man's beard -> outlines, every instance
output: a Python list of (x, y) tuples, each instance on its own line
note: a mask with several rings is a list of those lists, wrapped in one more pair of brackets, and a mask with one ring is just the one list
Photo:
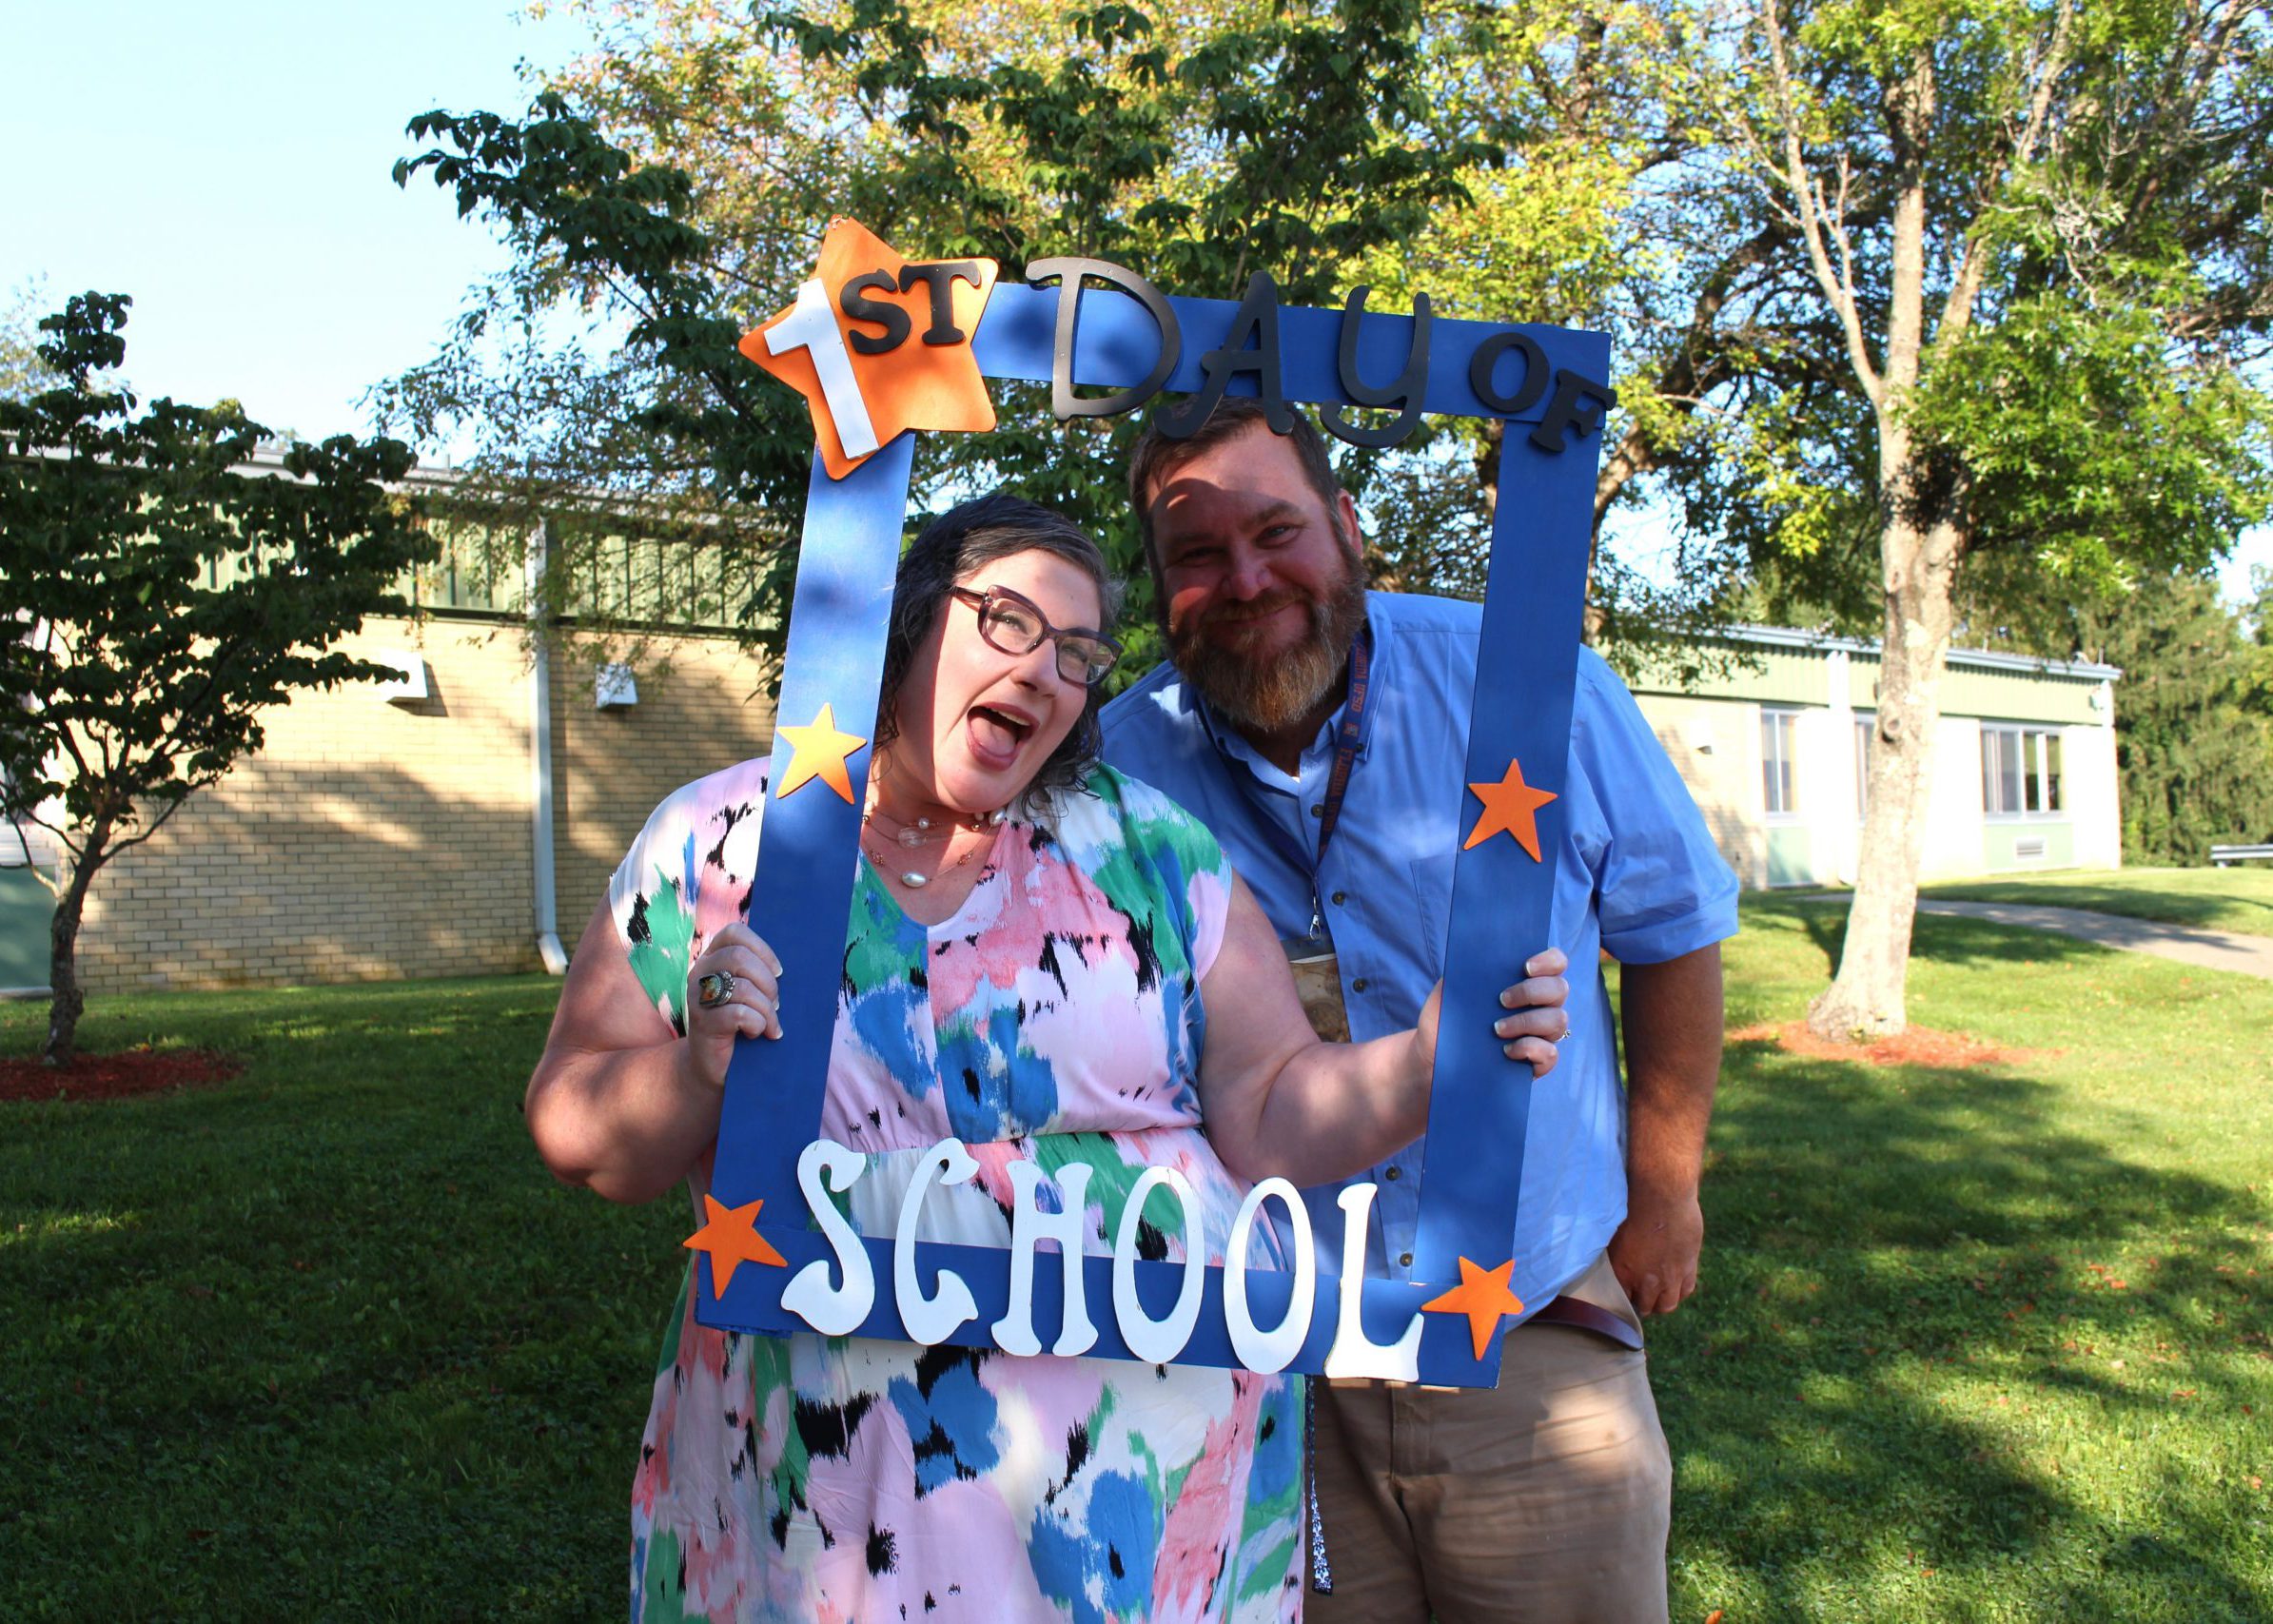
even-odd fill
[[(1173, 664), (1209, 704), (1236, 726), (1272, 734), (1301, 723), (1323, 701), (1341, 676), (1365, 614), (1365, 590), (1354, 560), (1349, 560), (1337, 586), (1323, 598), (1311, 598), (1294, 587), (1283, 587), (1263, 597), (1241, 604), (1219, 604), (1205, 616), (1166, 629)], [(1304, 634), (1291, 648), (1275, 649), (1261, 636), (1243, 634), (1242, 623), (1259, 621), (1290, 602), (1303, 605), (1307, 622)]]

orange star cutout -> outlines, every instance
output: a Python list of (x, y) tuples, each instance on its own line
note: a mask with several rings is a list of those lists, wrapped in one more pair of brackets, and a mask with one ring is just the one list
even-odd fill
[(781, 725), (777, 731), (792, 741), (794, 749), (774, 798), (781, 799), (817, 777), (849, 803), (854, 801), (847, 761), (850, 754), (866, 744), (866, 739), (840, 731), (834, 722), (832, 704), (824, 703), (811, 725)]
[(1475, 1359), (1482, 1360), (1492, 1333), (1503, 1315), (1522, 1313), (1524, 1305), (1509, 1287), (1513, 1260), (1488, 1271), (1463, 1256), (1459, 1259), (1463, 1283), (1421, 1305), (1424, 1312), (1461, 1313), (1469, 1319)]
[[(998, 275), (997, 262), (981, 259), (910, 263), (859, 224), (839, 217), (824, 235), (815, 276), (799, 288), (797, 302), (742, 338), (738, 347), (754, 363), (808, 397), (819, 449), (831, 478), (840, 479), (905, 429), (989, 432), (997, 420), (970, 342)], [(850, 302), (868, 312), (856, 317), (845, 311), (847, 284), (857, 282)]]
[(1469, 784), (1485, 808), (1463, 844), (1463, 850), (1475, 847), (1497, 832), (1508, 832), (1536, 862), (1542, 859), (1535, 814), (1537, 809), (1558, 798), (1556, 792), (1531, 788), (1524, 782), (1519, 763), (1512, 759), (1502, 781)]
[(706, 1223), (682, 1245), (709, 1254), (715, 1294), (723, 1296), (738, 1265), (745, 1262), (786, 1267), (786, 1260), (770, 1242), (755, 1233), (754, 1223), (764, 1203), (762, 1199), (730, 1209), (705, 1191)]

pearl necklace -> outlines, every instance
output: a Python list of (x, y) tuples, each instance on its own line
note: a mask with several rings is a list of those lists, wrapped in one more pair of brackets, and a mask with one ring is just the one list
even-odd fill
[[(926, 875), (913, 870), (892, 872), (879, 861), (878, 870), (910, 890), (921, 890), (940, 877), (966, 865), (992, 846), (991, 838), (976, 842), (961, 856), (942, 865), (933, 874)], [(960, 819), (950, 821), (937, 834), (931, 832), (936, 827), (930, 817), (919, 817), (911, 824), (902, 826), (889, 837), (879, 832), (879, 838), (889, 838), (905, 849), (951, 839), (957, 831), (966, 827)], [(985, 816), (973, 832), (985, 831), (990, 833), (1007, 820), (1007, 811), (999, 810)], [(867, 833), (878, 814), (872, 810), (863, 819), (863, 834)]]
[(999, 810), (973, 820), (952, 817), (938, 821), (923, 814), (908, 824), (902, 824), (872, 808), (863, 817), (863, 826), (877, 827), (880, 823), (893, 826), (888, 833), (879, 828), (879, 833), (904, 848), (912, 849), (951, 839), (960, 829), (990, 830), (1006, 820), (1007, 812)]

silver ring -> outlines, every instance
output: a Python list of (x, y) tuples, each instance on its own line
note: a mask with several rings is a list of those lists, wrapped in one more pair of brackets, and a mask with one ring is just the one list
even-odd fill
[(714, 971), (705, 973), (696, 980), (697, 1002), (705, 1008), (716, 1008), (730, 1002), (737, 985), (736, 977), (730, 971)]

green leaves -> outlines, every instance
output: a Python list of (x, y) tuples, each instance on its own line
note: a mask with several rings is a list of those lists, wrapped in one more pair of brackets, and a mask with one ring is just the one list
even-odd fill
[(2143, 303), (2096, 307), (2065, 292), (2047, 291), (2013, 302), (1996, 325), (1976, 329), (1945, 350), (1916, 396), (1910, 421), (1965, 469), (1973, 548), (2025, 548), (2053, 578), (2102, 597), (2122, 592), (2141, 565), (2200, 569), (2224, 551), (2240, 529), (2262, 520), (2273, 505), (2273, 408), (2220, 358), (2183, 350), (2169, 340), (2171, 309)]

